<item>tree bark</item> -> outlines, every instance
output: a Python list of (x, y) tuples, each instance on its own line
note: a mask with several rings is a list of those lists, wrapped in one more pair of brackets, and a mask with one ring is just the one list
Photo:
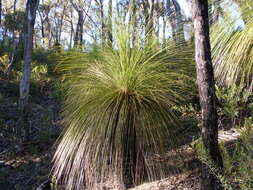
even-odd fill
[(176, 41), (177, 43), (181, 43), (185, 42), (184, 31), (183, 19), (181, 18), (183, 17), (181, 12), (181, 8), (179, 4), (176, 0), (172, 0), (173, 5), (174, 7), (175, 13), (175, 17), (176, 33), (177, 38)]
[(108, 7), (108, 24), (107, 29), (108, 27), (107, 31), (109, 46), (112, 46), (113, 41), (112, 28), (112, 0), (109, 0), (108, 5), (109, 9)]
[[(202, 120), (203, 124), (201, 133), (204, 146), (209, 154), (212, 162), (222, 171), (223, 163), (218, 143), (218, 135), (217, 112), (215, 102), (215, 96), (214, 77), (211, 56), (210, 46), (209, 31), (208, 8), (208, 0), (193, 0), (193, 16), (195, 35), (195, 54), (197, 74), (197, 79), (200, 99), (200, 103), (202, 112)], [(202, 175), (201, 190), (219, 190), (223, 189), (219, 181), (209, 170), (207, 165), (203, 162), (202, 169)]]
[(163, 18), (163, 37), (162, 37), (163, 39), (162, 42), (164, 48), (166, 44), (166, 23), (167, 19), (166, 21), (166, 15), (164, 15)]
[[(130, 29), (132, 40), (132, 45), (135, 46), (136, 34), (136, 0), (130, 0), (129, 5), (129, 27), (131, 30)], [(131, 39), (130, 40), (131, 42)]]
[(144, 22), (145, 26), (145, 34), (146, 42), (148, 42), (154, 34), (154, 21), (153, 23), (154, 15), (154, 0), (148, 0), (150, 1), (144, 0), (142, 0), (143, 9), (145, 24)]
[(100, 9), (101, 23), (101, 36), (102, 46), (105, 42), (106, 35), (105, 32), (105, 27), (104, 16), (104, 12), (103, 8), (104, 10), (103, 4), (103, 0), (100, 0), (99, 5), (100, 3)]
[(20, 89), (19, 106), (21, 113), (23, 112), (27, 104), (28, 100), (30, 86), (31, 66), (32, 57), (33, 43), (34, 27), (36, 16), (36, 12), (38, 7), (39, 1), (40, 0), (27, 0), (26, 9), (26, 20), (24, 29), (24, 40), (25, 44), (24, 51), (24, 59), (23, 74), (20, 83)]
[(83, 31), (84, 17), (83, 10), (77, 10), (78, 12), (78, 22), (76, 27), (76, 31), (74, 39), (74, 46), (81, 45), (82, 45), (83, 39)]

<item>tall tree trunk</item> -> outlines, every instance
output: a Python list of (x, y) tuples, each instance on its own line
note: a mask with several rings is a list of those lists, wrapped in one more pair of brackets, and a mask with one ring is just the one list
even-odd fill
[(71, 9), (71, 17), (70, 24), (71, 28), (70, 39), (70, 44), (69, 45), (71, 49), (72, 47), (73, 35), (74, 31), (73, 20), (72, 21), (73, 16), (73, 12)]
[(45, 44), (45, 36), (44, 23), (45, 20), (44, 20), (42, 15), (40, 11), (39, 13), (41, 25), (41, 34), (43, 47)]
[(60, 20), (59, 33), (57, 41), (60, 43), (61, 41), (62, 32), (63, 24), (64, 17), (66, 9), (66, 5), (64, 3), (63, 11), (61, 15)]
[(166, 15), (167, 15), (171, 26), (172, 34), (172, 38), (175, 42), (177, 41), (176, 32), (176, 22), (175, 15), (172, 9), (171, 4), (171, 0), (166, 0), (166, 9), (165, 7), (166, 11)]
[(131, 29), (130, 33), (131, 32), (132, 43), (133, 47), (135, 45), (136, 33), (136, 0), (130, 0), (129, 5), (129, 28)]
[(83, 31), (84, 19), (84, 15), (83, 10), (78, 9), (77, 12), (78, 10), (78, 22), (76, 28), (76, 33), (74, 39), (74, 46), (81, 45), (83, 44)]
[(80, 21), (79, 26), (80, 30), (79, 37), (79, 44), (82, 45), (83, 45), (83, 35), (84, 29), (83, 31), (84, 23), (84, 13), (82, 9), (79, 13), (80, 15)]
[(145, 22), (145, 37), (147, 41), (151, 38), (149, 37), (154, 35), (154, 23), (153, 21), (154, 17), (153, 19), (154, 13), (154, 0), (148, 0), (150, 1), (144, 0), (142, 0), (143, 10)]
[(104, 10), (103, 4), (103, 0), (100, 0), (99, 4), (100, 2), (100, 9), (101, 23), (101, 36), (102, 46), (105, 42), (106, 35), (105, 32), (105, 27), (104, 16), (104, 12), (103, 8)]
[(164, 15), (163, 18), (163, 37), (162, 44), (163, 42), (163, 47), (165, 47), (166, 43), (166, 24), (167, 18), (166, 20), (166, 15)]
[(159, 5), (159, 0), (156, 0), (156, 18), (157, 28), (156, 35), (159, 43), (160, 28), (160, 23), (159, 23), (161, 11), (160, 4)]
[(175, 42), (180, 43), (185, 42), (184, 31), (184, 27), (182, 17), (183, 17), (181, 12), (181, 8), (178, 2), (176, 1), (178, 0), (172, 0), (172, 2), (174, 6), (175, 14), (175, 19), (176, 31), (177, 41)]
[[(203, 124), (201, 133), (204, 146), (209, 154), (212, 160), (221, 171), (223, 167), (223, 163), (218, 143), (218, 135), (217, 112), (215, 102), (215, 87), (213, 70), (211, 58), (209, 31), (208, 8), (208, 0), (193, 0), (193, 16), (195, 35), (195, 57), (197, 65), (196, 67), (197, 71), (197, 77), (199, 92), (200, 101), (202, 113), (202, 120)], [(203, 163), (202, 168), (202, 175), (201, 190), (218, 190), (222, 189), (222, 186), (217, 178), (209, 170), (207, 165)]]
[(23, 74), (20, 83), (20, 88), (19, 107), (22, 114), (27, 104), (28, 100), (30, 86), (31, 66), (32, 57), (33, 43), (34, 27), (36, 16), (36, 11), (38, 7), (39, 1), (40, 0), (27, 0), (26, 9), (26, 18), (24, 30), (24, 40), (25, 44), (24, 51), (24, 59)]
[(149, 3), (149, 11), (148, 18), (149, 16), (148, 21), (148, 30), (152, 36), (153, 34), (154, 36), (154, 0), (150, 0)]
[(108, 24), (107, 28), (109, 29), (107, 29), (108, 39), (109, 44), (111, 47), (113, 42), (112, 29), (112, 0), (109, 0), (108, 11)]

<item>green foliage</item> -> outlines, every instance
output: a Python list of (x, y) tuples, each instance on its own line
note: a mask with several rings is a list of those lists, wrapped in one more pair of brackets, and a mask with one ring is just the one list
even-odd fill
[(239, 117), (239, 111), (245, 108), (241, 105), (245, 104), (245, 101), (243, 96), (244, 94), (243, 88), (240, 86), (233, 85), (230, 87), (224, 88), (216, 86), (216, 95), (219, 101), (220, 107), (219, 105), (218, 111), (221, 115), (225, 115), (226, 116), (234, 121)]
[(9, 58), (8, 55), (4, 55), (0, 57), (0, 78), (2, 74), (3, 75), (6, 74), (8, 67), (9, 62)]
[(216, 96), (219, 102), (218, 103), (218, 112), (220, 117), (219, 117), (222, 124), (232, 127), (236, 125), (243, 125), (245, 117), (249, 117), (251, 111), (252, 101), (250, 98), (251, 94), (249, 90), (242, 85), (237, 86), (235, 84), (228, 87), (220, 87), (216, 86)]
[(19, 11), (17, 10), (15, 14), (13, 13), (9, 13), (5, 15), (5, 20), (4, 24), (6, 28), (10, 31), (17, 31), (21, 32), (23, 29), (24, 24), (25, 20), (25, 12), (21, 11)]
[(40, 126), (40, 130), (38, 134), (38, 140), (41, 144), (45, 144), (48, 143), (53, 140), (52, 138), (53, 134), (51, 124), (52, 126), (53, 114), (51, 109), (46, 109), (44, 112), (43, 118), (41, 119), (41, 123), (39, 124)]
[[(121, 31), (116, 40), (116, 50), (110, 47), (98, 48), (89, 53), (69, 52), (67, 56), (63, 57), (58, 69), (63, 73), (64, 84), (67, 91), (63, 114), (66, 130), (54, 156), (54, 163), (53, 174), (64, 183), (68, 189), (80, 189), (85, 186), (92, 189), (99, 183), (105, 182), (107, 177), (114, 176), (120, 181), (138, 184), (145, 179), (149, 180), (161, 177), (163, 169), (161, 165), (153, 165), (148, 158), (154, 154), (165, 154), (168, 140), (173, 140), (173, 129), (177, 124), (177, 118), (172, 108), (183, 100), (181, 93), (188, 94), (184, 90), (189, 87), (182, 82), (191, 78), (172, 70), (179, 59), (176, 55), (180, 52), (165, 49), (159, 50), (151, 43), (145, 47), (130, 47), (129, 36)], [(187, 61), (185, 57), (181, 62)]]
[(253, 188), (253, 136), (252, 119), (248, 117), (245, 122), (244, 128), (241, 132), (240, 138), (233, 144), (228, 147), (225, 146), (224, 143), (220, 146), (223, 158), (224, 171), (222, 175), (220, 172), (211, 161), (201, 141), (197, 142), (195, 145), (199, 159), (203, 162), (208, 165), (211, 172), (219, 178), (223, 185), (225, 189), (230, 190), (238, 189), (239, 190), (248, 190)]
[(64, 92), (65, 92), (62, 85), (61, 84), (62, 81), (57, 81), (53, 82), (52, 86), (52, 90), (50, 94), (50, 96), (54, 98), (56, 101), (60, 103), (63, 102), (64, 96)]
[[(227, 85), (238, 84), (242, 83), (250, 86), (252, 79), (253, 57), (253, 27), (252, 16), (253, 14), (252, 9), (248, 8), (253, 6), (252, 1), (248, 1), (244, 0), (248, 3), (241, 3), (241, 17), (235, 16), (239, 14), (238, 13), (234, 6), (227, 9), (224, 15), (224, 19), (222, 22), (218, 22), (213, 26), (211, 34), (211, 42), (214, 67), (215, 75), (218, 82), (219, 83)], [(238, 21), (242, 25), (238, 28)], [(228, 4), (231, 2), (227, 2)], [(223, 5), (226, 6), (230, 5)]]
[(42, 48), (37, 48), (33, 50), (32, 57), (33, 62), (37, 62), (38, 64), (45, 65), (50, 65), (52, 60), (51, 61), (51, 57), (50, 59), (52, 53), (54, 53), (50, 50), (49, 50)]

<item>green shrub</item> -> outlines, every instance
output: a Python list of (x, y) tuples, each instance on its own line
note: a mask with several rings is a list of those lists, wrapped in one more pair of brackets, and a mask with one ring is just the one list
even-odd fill
[(238, 86), (234, 84), (228, 87), (220, 87), (216, 86), (216, 95), (219, 102), (218, 107), (218, 112), (220, 116), (221, 119), (225, 119), (224, 121), (228, 123), (229, 123), (229, 119), (231, 121), (233, 126), (234, 125), (239, 124), (239, 125), (243, 124), (244, 117), (248, 117), (248, 115), (247, 110), (249, 113), (250, 107), (250, 99), (249, 101), (250, 92), (242, 86)]
[(1, 76), (5, 76), (6, 73), (8, 69), (9, 59), (8, 55), (4, 55), (0, 57), (0, 79), (1, 77)]
[(64, 90), (62, 85), (61, 82), (63, 81), (57, 81), (53, 82), (52, 86), (52, 90), (50, 94), (51, 97), (53, 98), (59, 103), (63, 102), (64, 96), (64, 94), (65, 90)]
[(241, 134), (240, 138), (231, 146), (233, 147), (227, 147), (223, 144), (220, 146), (223, 158), (224, 170), (223, 175), (220, 172), (211, 161), (201, 141), (197, 142), (195, 145), (196, 151), (197, 149), (197, 154), (200, 160), (209, 166), (210, 171), (219, 178), (226, 190), (246, 190), (253, 189), (253, 133), (252, 120), (251, 118), (247, 118), (244, 126), (245, 130)]

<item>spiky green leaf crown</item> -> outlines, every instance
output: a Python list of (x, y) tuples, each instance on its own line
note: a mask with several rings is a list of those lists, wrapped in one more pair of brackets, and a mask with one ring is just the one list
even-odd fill
[[(93, 52), (85, 54), (75, 52), (65, 57), (59, 67), (64, 74), (64, 80), (67, 87), (66, 101), (63, 114), (65, 123), (67, 127), (55, 154), (53, 173), (59, 179), (70, 189), (82, 189), (86, 186), (89, 190), (108, 180), (109, 175), (116, 176), (121, 183), (139, 183), (146, 180), (162, 177), (164, 168), (158, 164), (154, 165), (149, 158), (154, 154), (162, 154), (166, 152), (166, 147), (173, 138), (170, 127), (175, 126), (177, 119), (171, 108), (183, 100), (181, 93), (184, 85), (183, 81), (184, 75), (180, 75), (175, 72), (176, 65), (175, 60), (179, 60), (177, 51), (169, 50), (158, 50), (152, 42), (143, 48), (131, 47), (129, 41), (129, 35), (122, 33), (117, 37), (115, 50), (110, 47), (98, 48)], [(185, 56), (181, 61), (186, 62)]]
[(252, 21), (253, 13), (253, 1), (249, 0), (240, 0), (236, 1), (239, 6), (235, 6), (234, 2), (224, 2), (223, 5), (225, 13), (224, 12), (223, 18), (212, 27), (211, 38), (212, 52), (215, 75), (218, 83), (225, 85), (230, 86), (234, 84), (242, 84), (248, 86), (252, 84), (253, 62), (253, 19)]

